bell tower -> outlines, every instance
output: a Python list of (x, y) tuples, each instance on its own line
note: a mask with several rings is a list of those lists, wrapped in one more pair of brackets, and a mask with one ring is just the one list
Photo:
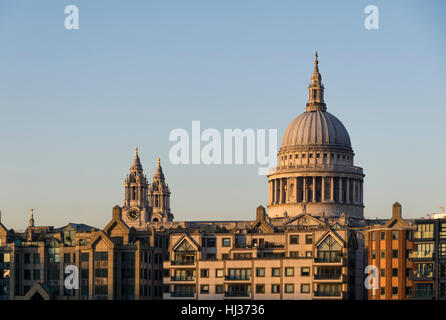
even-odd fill
[(170, 208), (170, 190), (168, 185), (165, 180), (164, 174), (162, 168), (160, 164), (160, 158), (158, 158), (157, 168), (156, 169), (153, 177), (153, 181), (149, 187), (148, 194), (149, 199), (149, 203), (153, 211), (151, 218), (151, 222), (161, 222), (172, 221), (173, 217)]
[(125, 188), (125, 195), (122, 217), (123, 221), (130, 227), (140, 228), (144, 228), (150, 220), (150, 214), (151, 212), (147, 196), (148, 184), (147, 179), (143, 172), (138, 153), (138, 148), (136, 148), (133, 162), (130, 168), (130, 172), (126, 177), (124, 184)]

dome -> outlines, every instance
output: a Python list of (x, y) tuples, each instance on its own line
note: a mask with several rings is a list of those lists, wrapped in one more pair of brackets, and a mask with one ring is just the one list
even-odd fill
[(342, 122), (333, 115), (325, 111), (306, 111), (294, 119), (287, 128), (283, 136), (281, 148), (289, 148), (305, 146), (328, 146), (344, 148), (351, 150), (351, 141), (348, 133)]

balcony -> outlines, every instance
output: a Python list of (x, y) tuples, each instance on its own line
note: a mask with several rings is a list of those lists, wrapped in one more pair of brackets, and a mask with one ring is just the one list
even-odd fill
[(341, 297), (342, 295), (342, 291), (315, 291), (314, 294), (315, 297)]
[(424, 231), (426, 232), (420, 231), (416, 231), (418, 232), (413, 232), (413, 235), (412, 240), (433, 240), (434, 238), (434, 232), (430, 232)]
[(181, 266), (189, 265), (191, 266), (195, 265), (195, 260), (173, 260), (172, 262), (171, 260), (171, 265), (176, 266), (180, 265)]
[(171, 292), (170, 295), (171, 297), (178, 298), (195, 298), (195, 292), (189, 291), (191, 292)]
[(225, 276), (225, 281), (250, 281), (250, 275), (231, 275), (229, 276)]
[(325, 263), (327, 264), (332, 263), (341, 263), (341, 261), (344, 265), (346, 262), (343, 255), (333, 255), (329, 256), (322, 256), (314, 257), (314, 263), (320, 263), (318, 264)]
[(195, 281), (196, 279), (196, 278), (192, 276), (190, 277), (185, 277), (175, 276), (170, 278), (171, 281)]
[(345, 278), (345, 276), (340, 274), (314, 274), (314, 280), (342, 280), (342, 282)]
[(421, 281), (422, 280), (432, 280), (433, 276), (433, 272), (428, 272), (422, 273), (414, 271), (411, 271), (409, 274), (409, 280)]
[(235, 291), (237, 292), (226, 292), (224, 293), (224, 297), (229, 298), (233, 297), (234, 298), (248, 298), (250, 297), (250, 293), (248, 292), (239, 292)]
[(432, 251), (411, 251), (408, 258), (414, 260), (433, 260), (434, 258), (434, 252)]

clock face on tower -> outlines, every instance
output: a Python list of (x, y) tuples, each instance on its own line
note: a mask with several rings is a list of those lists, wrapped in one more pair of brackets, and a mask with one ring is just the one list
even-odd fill
[(139, 210), (136, 208), (130, 208), (127, 213), (127, 216), (129, 220), (134, 221), (138, 219), (139, 215)]

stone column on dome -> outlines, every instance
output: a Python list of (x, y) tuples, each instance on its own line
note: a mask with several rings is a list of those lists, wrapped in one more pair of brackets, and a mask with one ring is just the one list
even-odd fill
[(343, 192), (342, 188), (343, 190), (342, 181), (342, 177), (339, 177), (339, 203), (343, 203)]
[(350, 178), (346, 178), (346, 203), (351, 203), (350, 192)]
[(281, 177), (279, 180), (279, 203), (282, 204), (283, 202), (283, 180)]
[(325, 176), (322, 176), (321, 179), (322, 179), (321, 184), (321, 202), (325, 202)]
[(298, 177), (296, 177), (294, 178), (295, 188), (295, 201), (296, 203), (299, 202), (299, 191), (300, 187), (298, 187)]
[(333, 202), (334, 202), (334, 178), (332, 175), (331, 179), (330, 188), (331, 186), (330, 195), (330, 201)]
[(316, 178), (317, 177), (313, 176), (312, 187), (312, 202), (316, 202)]
[(303, 177), (303, 202), (307, 202), (307, 190), (306, 177)]

